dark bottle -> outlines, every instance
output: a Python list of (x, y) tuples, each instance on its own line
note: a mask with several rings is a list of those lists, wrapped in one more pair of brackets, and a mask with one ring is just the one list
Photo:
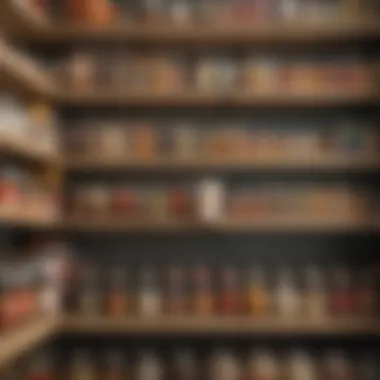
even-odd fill
[(334, 269), (336, 270), (333, 273), (332, 282), (332, 286), (329, 305), (331, 313), (334, 315), (346, 315), (352, 313), (352, 306), (351, 283), (351, 277), (350, 273), (348, 269), (343, 267)]
[(191, 351), (180, 349), (182, 350), (175, 351), (174, 354), (172, 363), (171, 380), (195, 380), (199, 379), (199, 369), (198, 364), (194, 355)]
[(118, 350), (107, 350), (106, 354), (105, 373), (104, 380), (124, 380), (126, 377), (126, 369), (124, 356), (122, 352)]

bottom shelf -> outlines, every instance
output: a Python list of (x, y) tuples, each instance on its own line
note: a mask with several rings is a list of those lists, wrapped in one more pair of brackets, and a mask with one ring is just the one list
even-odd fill
[(292, 335), (298, 334), (311, 335), (339, 335), (380, 334), (380, 320), (376, 318), (333, 318), (313, 320), (301, 319), (256, 318), (248, 317), (170, 317), (161, 318), (117, 317), (85, 316), (71, 315), (64, 318), (61, 327), (61, 332), (97, 335), (108, 334), (193, 334), (229, 334), (233, 335), (237, 334)]
[(13, 361), (46, 340), (54, 334), (59, 326), (57, 318), (51, 317), (41, 317), (17, 329), (16, 331), (7, 333), (2, 336), (0, 342), (0, 369), (3, 369)]

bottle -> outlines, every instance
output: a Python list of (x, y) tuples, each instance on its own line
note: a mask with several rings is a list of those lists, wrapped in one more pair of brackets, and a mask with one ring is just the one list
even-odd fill
[(199, 375), (200, 375), (198, 366), (194, 355), (191, 351), (180, 349), (174, 353), (172, 369), (170, 379), (173, 380), (195, 380), (199, 379)]
[(97, 271), (94, 267), (88, 266), (83, 269), (82, 281), (82, 285), (80, 291), (79, 307), (79, 311), (84, 314), (96, 314), (100, 312), (100, 304), (99, 295), (97, 287), (98, 275)]
[(366, 270), (362, 270), (358, 277), (357, 283), (355, 287), (354, 298), (354, 303), (355, 313), (360, 316), (367, 317), (375, 316), (376, 312), (377, 301), (375, 271), (368, 269)]
[(268, 315), (270, 311), (271, 303), (269, 292), (265, 282), (264, 274), (260, 268), (251, 269), (248, 275), (247, 294), (247, 307), (249, 315), (256, 317), (262, 317)]
[(141, 316), (146, 317), (150, 317), (157, 316), (161, 313), (162, 309), (162, 298), (161, 293), (159, 290), (156, 275), (154, 270), (149, 267), (146, 267), (141, 270), (140, 277), (140, 282), (139, 297), (138, 301), (139, 305), (139, 312)]
[(125, 315), (128, 311), (128, 302), (127, 287), (126, 270), (122, 266), (112, 268), (110, 272), (109, 285), (106, 308), (107, 314), (112, 317), (120, 316)]
[(351, 286), (351, 278), (350, 273), (348, 269), (343, 267), (335, 269), (333, 273), (332, 280), (332, 287), (330, 297), (330, 310), (333, 315), (346, 315), (351, 313), (352, 309)]
[(296, 317), (300, 310), (300, 299), (296, 287), (294, 280), (294, 276), (292, 272), (288, 269), (284, 269), (280, 271), (278, 276), (278, 280), (276, 288), (274, 292), (275, 301), (276, 305), (276, 309), (279, 317), (290, 318)]
[(359, 363), (355, 372), (355, 379), (366, 380), (375, 380), (379, 379), (380, 374), (380, 370), (377, 358), (373, 353), (364, 353), (361, 357), (359, 361)]
[(97, 376), (97, 371), (94, 367), (94, 363), (89, 352), (80, 350), (75, 350), (71, 368), (70, 375), (71, 373), (70, 380), (96, 380)]
[(197, 208), (198, 214), (201, 220), (208, 222), (216, 221), (220, 221), (224, 216), (224, 185), (220, 181), (212, 179), (205, 179), (200, 182), (198, 186), (197, 196), (198, 202)]
[(325, 317), (327, 312), (326, 307), (326, 294), (322, 276), (320, 269), (316, 267), (309, 267), (305, 269), (305, 278), (304, 301), (304, 314), (306, 318), (315, 319), (319, 319)]
[(210, 366), (210, 380), (239, 380), (241, 377), (240, 366), (233, 354), (227, 350), (223, 349), (218, 349), (214, 354), (211, 359)]
[(240, 304), (241, 306), (240, 298), (238, 278), (238, 274), (235, 268), (231, 267), (226, 267), (221, 270), (221, 295), (220, 310), (221, 314), (226, 315), (237, 315), (240, 311)]
[(183, 271), (180, 267), (176, 266), (171, 266), (168, 271), (168, 290), (167, 311), (169, 315), (181, 315), (185, 314), (188, 310), (188, 300), (187, 296), (185, 279), (185, 275)]
[(122, 352), (118, 350), (113, 349), (107, 351), (106, 356), (106, 362), (105, 375), (104, 380), (124, 380), (126, 375), (125, 368), (125, 361), (124, 356)]
[(317, 380), (317, 374), (312, 360), (310, 356), (303, 351), (297, 351), (290, 356), (288, 364), (288, 371), (289, 379), (296, 380)]
[(248, 365), (248, 373), (247, 380), (280, 380), (280, 371), (277, 363), (273, 355), (269, 352), (265, 350), (259, 350), (251, 353), (249, 358)]
[(163, 380), (163, 369), (161, 364), (159, 360), (156, 355), (152, 352), (148, 351), (143, 351), (140, 355), (137, 363), (135, 380)]
[(194, 311), (197, 316), (205, 316), (210, 315), (214, 312), (214, 308), (213, 291), (211, 281), (211, 274), (209, 269), (204, 266), (200, 265), (195, 268), (194, 275)]
[(323, 378), (326, 380), (353, 380), (353, 373), (348, 361), (346, 357), (343, 352), (339, 351), (328, 352), (326, 359), (325, 368), (325, 372)]

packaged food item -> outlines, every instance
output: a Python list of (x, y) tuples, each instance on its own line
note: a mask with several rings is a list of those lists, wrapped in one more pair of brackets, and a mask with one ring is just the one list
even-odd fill
[(88, 351), (80, 349), (82, 350), (76, 350), (73, 357), (71, 370), (70, 373), (70, 380), (92, 380), (96, 379), (97, 373), (97, 369), (94, 365), (93, 359)]
[(238, 315), (241, 311), (241, 295), (238, 278), (238, 273), (235, 268), (228, 266), (229, 267), (222, 268), (220, 282), (221, 290), (220, 311), (222, 315)]
[(240, 379), (241, 374), (240, 370), (240, 366), (237, 360), (231, 352), (224, 349), (220, 349), (215, 352), (210, 361), (210, 380), (236, 380)]
[(329, 302), (330, 312), (334, 315), (338, 315), (345, 316), (351, 313), (352, 309), (351, 282), (351, 277), (350, 272), (347, 268), (343, 267), (338, 267), (333, 271), (332, 276), (331, 282), (330, 298)]
[(310, 267), (305, 268), (304, 273), (305, 278), (304, 299), (304, 310), (306, 318), (314, 319), (318, 319), (323, 318), (327, 316), (327, 297), (326, 290), (324, 285), (325, 281), (319, 268), (310, 266)]
[(181, 380), (199, 380), (200, 376), (200, 372), (199, 367), (194, 355), (191, 351), (184, 349), (179, 349), (174, 352), (172, 366), (171, 374), (170, 378), (174, 380), (174, 379)]
[(276, 287), (274, 291), (274, 295), (276, 310), (278, 317), (285, 318), (294, 318), (298, 316), (300, 312), (300, 300), (298, 290), (295, 283), (294, 275), (289, 269), (283, 269), (279, 271)]
[(125, 267), (115, 267), (110, 270), (109, 285), (108, 294), (106, 304), (106, 311), (109, 316), (114, 317), (119, 317), (127, 314), (129, 310), (129, 296), (127, 284), (127, 275)]
[(106, 353), (106, 366), (105, 371), (104, 380), (124, 380), (126, 377), (126, 370), (125, 359), (123, 354), (120, 350), (116, 349), (108, 349)]
[(159, 289), (157, 276), (155, 272), (152, 268), (146, 267), (141, 269), (140, 276), (140, 281), (138, 299), (138, 306), (139, 312), (142, 317), (155, 317), (159, 316), (162, 312), (162, 295)]
[(194, 269), (193, 298), (194, 311), (197, 316), (206, 316), (211, 315), (214, 311), (214, 293), (211, 280), (211, 274), (209, 269), (205, 266), (199, 265)]
[(171, 266), (168, 271), (168, 282), (167, 305), (167, 313), (170, 315), (183, 315), (189, 311), (188, 294), (188, 290), (186, 284), (185, 273), (180, 267), (176, 266)]
[(250, 270), (248, 274), (247, 293), (247, 310), (249, 314), (255, 317), (263, 317), (269, 314), (271, 310), (271, 299), (267, 285), (265, 281), (264, 275), (261, 268), (255, 268)]
[(273, 354), (267, 351), (263, 350), (256, 350), (258, 351), (253, 351), (250, 355), (248, 363), (248, 374), (247, 378), (250, 380), (262, 379), (265, 380), (279, 380), (281, 377), (281, 371), (277, 362)]
[(140, 353), (136, 367), (136, 373), (135, 380), (163, 380), (163, 368), (162, 364), (159, 359), (154, 352), (148, 351), (144, 351)]

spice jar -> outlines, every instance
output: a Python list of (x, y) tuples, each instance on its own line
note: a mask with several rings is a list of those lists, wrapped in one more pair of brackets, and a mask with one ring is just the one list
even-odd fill
[(248, 373), (247, 380), (255, 380), (259, 379), (266, 380), (280, 380), (280, 370), (276, 361), (273, 355), (269, 352), (263, 350), (259, 350), (251, 353), (248, 362)]
[(96, 184), (88, 188), (87, 193), (87, 198), (88, 196), (87, 202), (90, 210), (89, 214), (95, 218), (105, 218), (109, 217), (110, 205), (110, 197), (109, 190), (104, 186), (100, 184)]
[(279, 273), (276, 287), (274, 291), (274, 297), (276, 306), (276, 310), (279, 317), (290, 318), (296, 317), (300, 310), (300, 302), (298, 291), (295, 284), (294, 278), (294, 274), (290, 270), (286, 269), (282, 269)]
[(228, 315), (235, 315), (239, 313), (241, 304), (240, 293), (238, 278), (238, 274), (235, 268), (231, 267), (226, 267), (221, 269), (221, 295), (220, 310), (221, 314)]
[(199, 153), (198, 148), (198, 137), (196, 133), (193, 128), (181, 125), (180, 125), (174, 129), (173, 134), (173, 147), (174, 147), (173, 151), (175, 159), (188, 160), (195, 158), (198, 153)]
[(349, 364), (346, 356), (340, 351), (335, 351), (327, 353), (324, 368), (323, 378), (327, 380), (353, 380), (353, 371)]
[(85, 266), (82, 270), (82, 282), (79, 295), (79, 312), (87, 315), (96, 314), (100, 312), (100, 296), (98, 286), (97, 287), (99, 273), (95, 267)]
[(73, 54), (73, 55), (68, 63), (68, 74), (64, 81), (64, 85), (69, 87), (70, 89), (83, 92), (92, 90), (94, 88), (95, 80), (95, 71), (94, 58), (88, 53), (83, 52)]
[(240, 370), (240, 366), (236, 359), (231, 352), (223, 349), (219, 349), (219, 350), (215, 352), (211, 359), (210, 364), (210, 380), (239, 380), (241, 375)]
[(377, 311), (377, 290), (375, 272), (376, 271), (369, 269), (365, 270), (362, 270), (358, 276), (357, 283), (355, 287), (353, 304), (355, 311), (355, 313), (361, 316), (368, 317), (375, 316)]
[(174, 380), (199, 380), (200, 374), (196, 359), (195, 360), (194, 354), (190, 351), (181, 349), (175, 351), (173, 360), (172, 369), (169, 379)]
[(156, 272), (150, 267), (146, 267), (141, 270), (140, 275), (140, 281), (138, 299), (138, 308), (139, 312), (142, 317), (152, 317), (159, 316), (162, 311), (162, 296), (159, 290)]
[(305, 277), (304, 300), (304, 307), (305, 317), (310, 318), (322, 318), (326, 316), (326, 304), (327, 298), (323, 279), (319, 268), (313, 267), (309, 267), (304, 270)]
[(314, 367), (313, 362), (310, 356), (303, 351), (299, 351), (292, 354), (289, 359), (287, 374), (289, 379), (296, 380), (317, 380), (317, 375), (316, 370)]
[(106, 357), (105, 369), (105, 373), (104, 380), (124, 380), (126, 377), (126, 370), (125, 361), (123, 353), (118, 350), (112, 349), (114, 350), (107, 350)]
[(157, 157), (158, 137), (156, 132), (153, 126), (149, 122), (144, 124), (140, 124), (135, 126), (132, 133), (132, 158), (136, 160), (149, 160), (153, 159)]
[(110, 270), (109, 285), (108, 293), (106, 301), (106, 311), (109, 316), (114, 317), (119, 317), (126, 314), (128, 311), (128, 300), (127, 277), (125, 268), (121, 267), (115, 267)]
[(153, 58), (152, 65), (152, 91), (163, 93), (173, 92), (180, 91), (183, 87), (185, 83), (184, 63), (179, 59), (174, 57), (166, 56), (161, 56), (159, 57)]
[(168, 278), (167, 311), (169, 315), (182, 315), (188, 312), (188, 301), (186, 285), (185, 279), (185, 275), (183, 271), (180, 267), (176, 266), (171, 266), (168, 271)]
[(94, 366), (94, 362), (89, 352), (81, 350), (76, 350), (73, 357), (70, 380), (95, 380), (97, 376), (97, 370)]
[(258, 317), (262, 317), (268, 315), (270, 311), (271, 305), (271, 301), (269, 291), (266, 284), (263, 272), (259, 267), (249, 271), (248, 277), (247, 292), (247, 299), (248, 313), (253, 316)]
[(335, 269), (332, 275), (332, 286), (330, 292), (330, 298), (329, 302), (330, 312), (334, 315), (346, 315), (352, 312), (351, 282), (351, 277), (348, 268), (340, 267)]
[(244, 81), (247, 91), (251, 92), (260, 93), (273, 93), (278, 87), (279, 82), (278, 73), (279, 65), (275, 57), (268, 57), (252, 56), (247, 59), (245, 64), (244, 75)]
[(192, 204), (188, 189), (178, 187), (170, 190), (169, 193), (168, 207), (169, 209), (169, 216), (176, 219), (189, 219), (192, 215)]
[(135, 380), (163, 380), (163, 368), (157, 356), (153, 352), (147, 351), (143, 351), (145, 352), (140, 353), (136, 367), (136, 373)]
[(116, 161), (124, 159), (128, 156), (128, 142), (126, 132), (120, 125), (106, 125), (101, 128), (100, 135), (100, 148), (98, 152), (98, 157), (105, 161)]
[(129, 219), (138, 216), (139, 210), (139, 206), (138, 195), (136, 194), (136, 190), (128, 186), (120, 186), (113, 190), (111, 201), (111, 214), (113, 218), (118, 218)]
[(210, 271), (207, 267), (203, 266), (198, 266), (194, 272), (194, 292), (193, 297), (194, 307), (194, 311), (197, 316), (204, 316), (211, 315), (214, 311), (214, 303), (213, 301), (214, 297), (211, 280), (211, 275)]
[(28, 371), (28, 380), (53, 380), (54, 378), (53, 370), (51, 360), (47, 352), (40, 352), (32, 358), (32, 361)]

